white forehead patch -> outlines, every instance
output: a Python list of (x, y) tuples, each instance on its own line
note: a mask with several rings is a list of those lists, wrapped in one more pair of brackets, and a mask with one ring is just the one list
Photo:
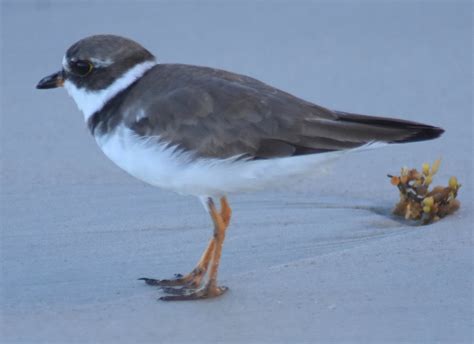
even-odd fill
[(83, 88), (79, 88), (72, 82), (66, 79), (64, 83), (64, 87), (68, 93), (74, 100), (79, 109), (83, 112), (86, 123), (90, 117), (96, 112), (102, 109), (107, 102), (120, 92), (125, 89), (142, 76), (147, 71), (157, 64), (155, 60), (140, 63), (131, 68), (106, 88), (102, 90), (93, 91)]
[(93, 63), (94, 67), (100, 68), (104, 68), (111, 65), (114, 61), (110, 59), (100, 60), (102, 59), (94, 58), (90, 58), (90, 61)]

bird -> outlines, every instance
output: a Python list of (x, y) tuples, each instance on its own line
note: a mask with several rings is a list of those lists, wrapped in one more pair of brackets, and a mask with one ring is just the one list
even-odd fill
[(444, 132), (443, 128), (411, 121), (384, 117), (363, 115), (333, 110), (304, 100), (251, 77), (215, 68), (183, 64), (159, 63), (153, 54), (137, 42), (117, 35), (101, 34), (83, 38), (68, 48), (63, 58), (61, 71), (42, 78), (36, 87), (42, 89), (64, 87), (84, 116), (85, 123), (100, 148), (109, 159), (132, 176), (148, 184), (199, 198), (213, 223), (213, 233), (207, 246), (195, 267), (187, 274), (165, 279), (141, 278), (146, 284), (160, 287), (166, 295), (160, 298), (165, 301), (195, 300), (213, 298), (223, 294), (229, 289), (218, 284), (217, 277), (223, 244), (232, 213), (227, 196), (240, 192), (255, 191), (281, 184), (291, 184), (294, 180), (308, 176), (344, 153), (355, 151), (375, 145), (394, 144), (430, 140), (438, 137)]

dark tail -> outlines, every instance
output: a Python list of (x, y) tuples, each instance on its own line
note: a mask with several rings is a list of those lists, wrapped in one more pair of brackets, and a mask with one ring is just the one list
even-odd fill
[[(365, 125), (376, 130), (377, 128), (382, 129), (386, 128), (389, 129), (396, 129), (399, 133), (399, 135), (387, 135), (386, 139), (381, 139), (388, 143), (401, 143), (422, 141), (434, 139), (442, 135), (445, 129), (425, 124), (404, 120), (395, 119), (382, 117), (368, 116), (337, 111), (334, 112), (339, 116), (338, 121), (356, 124)], [(380, 139), (382, 138), (374, 138), (375, 139)]]
[(269, 139), (260, 141), (260, 149), (254, 158), (265, 158), (323, 153), (328, 152), (357, 148), (374, 142), (397, 143), (415, 142), (434, 139), (438, 137), (445, 131), (441, 128), (410, 121), (388, 118), (362, 115), (336, 111), (330, 112), (333, 116), (329, 119), (324, 117), (319, 113), (320, 109), (316, 108), (314, 117), (306, 118), (297, 136), (297, 141), (281, 139)]

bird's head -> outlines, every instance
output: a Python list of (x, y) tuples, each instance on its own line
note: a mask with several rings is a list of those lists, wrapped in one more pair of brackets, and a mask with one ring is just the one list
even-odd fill
[(67, 51), (63, 58), (61, 70), (40, 80), (36, 87), (40, 89), (48, 89), (64, 86), (68, 92), (74, 99), (79, 108), (83, 111), (87, 118), (102, 107), (109, 99), (128, 86), (141, 76), (156, 63), (155, 58), (151, 53), (139, 44), (129, 39), (113, 35), (95, 35), (83, 39), (73, 44)]

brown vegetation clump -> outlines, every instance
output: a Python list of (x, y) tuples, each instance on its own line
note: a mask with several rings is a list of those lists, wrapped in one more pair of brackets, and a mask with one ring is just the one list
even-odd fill
[(460, 185), (454, 176), (449, 179), (448, 186), (444, 187), (440, 186), (436, 186), (430, 192), (429, 188), (434, 176), (438, 171), (440, 164), (440, 160), (436, 160), (430, 168), (428, 163), (423, 164), (421, 173), (414, 169), (402, 168), (399, 176), (388, 175), (391, 179), (391, 183), (399, 188), (400, 194), (400, 200), (393, 211), (395, 215), (399, 215), (411, 220), (421, 220), (421, 224), (429, 224), (455, 212), (460, 206), (460, 202), (456, 199)]

